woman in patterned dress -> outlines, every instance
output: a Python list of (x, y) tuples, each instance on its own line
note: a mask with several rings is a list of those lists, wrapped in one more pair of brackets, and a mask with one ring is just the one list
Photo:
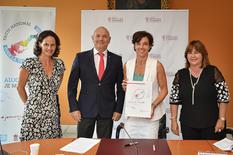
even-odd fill
[(171, 118), (171, 129), (174, 134), (179, 135), (179, 127), (177, 121), (177, 117), (178, 105), (182, 105), (180, 116), (181, 130), (182, 135), (183, 139), (212, 139), (219, 140), (225, 137), (225, 120), (226, 118), (227, 104), (229, 101), (229, 95), (228, 88), (223, 76), (217, 67), (210, 64), (207, 51), (203, 43), (199, 40), (195, 40), (190, 42), (185, 51), (186, 67), (178, 71), (175, 76), (172, 86), (170, 98)]
[[(57, 95), (60, 86), (62, 81), (65, 68), (63, 61), (57, 57), (60, 51), (60, 39), (52, 30), (47, 30), (40, 33), (35, 43), (34, 51), (33, 52), (36, 57), (28, 58), (23, 62), (20, 70), (19, 77), (18, 85), (17, 87), (18, 93), (21, 99), (26, 106), (23, 117), (20, 134), (20, 140), (25, 141), (35, 139), (60, 138), (62, 134), (60, 123), (60, 113), (58, 100)], [(26, 87), (26, 83), (28, 88), (28, 92), (27, 94)]]

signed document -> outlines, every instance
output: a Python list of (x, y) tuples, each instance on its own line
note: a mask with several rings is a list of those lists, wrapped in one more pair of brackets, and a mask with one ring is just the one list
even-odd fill
[(82, 154), (86, 152), (92, 148), (94, 146), (101, 141), (100, 139), (84, 138), (81, 137), (77, 139), (61, 148), (60, 150), (62, 151), (71, 152)]
[(125, 113), (126, 117), (138, 117), (149, 118), (151, 117), (151, 113), (152, 95), (152, 82), (133, 81), (129, 81), (128, 80), (127, 85), (125, 100)]

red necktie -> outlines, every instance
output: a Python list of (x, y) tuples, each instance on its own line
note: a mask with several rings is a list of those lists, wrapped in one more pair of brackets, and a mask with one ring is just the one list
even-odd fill
[(99, 66), (99, 70), (98, 77), (100, 81), (102, 77), (104, 72), (104, 54), (103, 53), (99, 53), (100, 57)]

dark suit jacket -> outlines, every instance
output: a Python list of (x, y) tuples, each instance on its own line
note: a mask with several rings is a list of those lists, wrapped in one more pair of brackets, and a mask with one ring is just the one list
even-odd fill
[[(87, 118), (91, 118), (95, 117), (99, 114), (102, 118), (111, 118), (114, 112), (122, 113), (123, 106), (124, 100), (124, 92), (121, 85), (123, 78), (123, 70), (121, 57), (115, 54), (108, 51), (107, 56), (107, 62), (106, 66), (105, 71), (101, 80), (99, 81), (97, 73), (95, 66), (94, 59), (93, 49), (88, 51), (78, 53), (73, 63), (70, 76), (68, 82), (68, 96), (70, 111), (71, 112), (79, 110), (81, 113), (82, 117)], [(77, 95), (77, 90), (79, 79), (81, 82), (81, 88), (78, 100), (76, 99)]]

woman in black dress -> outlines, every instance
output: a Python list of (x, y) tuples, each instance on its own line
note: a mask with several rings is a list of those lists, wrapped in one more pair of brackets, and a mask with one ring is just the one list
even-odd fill
[(210, 64), (207, 51), (203, 43), (199, 40), (195, 40), (190, 42), (185, 51), (186, 67), (178, 71), (175, 76), (172, 86), (170, 98), (171, 120), (171, 129), (174, 134), (179, 135), (179, 127), (177, 121), (178, 106), (182, 105), (180, 116), (181, 134), (182, 132), (183, 139), (212, 139), (219, 140), (225, 137), (225, 131), (227, 104), (229, 101), (229, 93), (228, 88), (223, 76), (217, 67)]

